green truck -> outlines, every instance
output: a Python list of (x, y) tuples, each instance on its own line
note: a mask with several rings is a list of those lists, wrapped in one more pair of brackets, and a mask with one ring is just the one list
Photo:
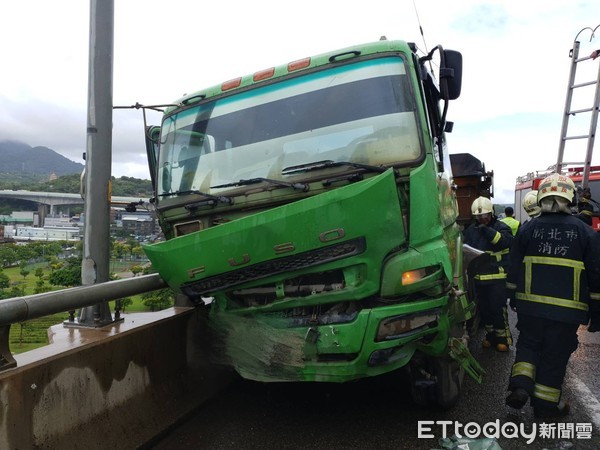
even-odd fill
[(161, 127), (146, 127), (148, 155), (155, 192), (154, 205), (166, 240), (144, 247), (148, 258), (169, 286), (201, 307), (209, 307), (208, 318), (221, 359), (246, 379), (268, 382), (291, 381), (345, 382), (399, 371), (409, 376), (413, 397), (417, 403), (450, 406), (457, 400), (465, 371), (480, 381), (482, 371), (467, 349), (466, 324), (476, 309), (466, 292), (462, 236), (457, 222), (458, 212), (445, 136), (453, 124), (445, 120), (449, 102), (459, 96), (461, 87), (462, 54), (438, 46), (420, 57), (414, 43), (383, 40), (306, 58), (244, 76), (186, 96), (165, 108)]

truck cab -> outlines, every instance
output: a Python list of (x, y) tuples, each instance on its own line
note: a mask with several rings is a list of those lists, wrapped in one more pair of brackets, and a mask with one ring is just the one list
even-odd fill
[(410, 373), (416, 401), (447, 406), (456, 401), (465, 369), (477, 379), (481, 374), (467, 350), (465, 324), (475, 309), (464, 290), (462, 239), (445, 132), (452, 128), (446, 117), (449, 102), (460, 95), (462, 64), (460, 53), (437, 46), (427, 55), (418, 56), (415, 44), (384, 40), (334, 51), (259, 71), (185, 96), (166, 109), (161, 126), (148, 129), (148, 154), (155, 190), (154, 203), (166, 241), (144, 247), (153, 266), (174, 290), (185, 295), (199, 307), (206, 307), (221, 361), (232, 366), (243, 378), (261, 381), (302, 381), (345, 382), (402, 370)]

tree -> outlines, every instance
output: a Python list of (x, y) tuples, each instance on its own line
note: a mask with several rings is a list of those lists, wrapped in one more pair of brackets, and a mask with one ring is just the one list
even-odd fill
[(142, 249), (141, 245), (137, 245), (133, 247), (132, 246), (131, 252), (134, 256), (137, 259), (141, 259), (144, 255), (145, 254), (143, 248)]
[(53, 272), (62, 268), (65, 264), (56, 257), (57, 256), (51, 256), (49, 260), (49, 267), (52, 273)]
[(0, 262), (3, 267), (12, 266), (17, 260), (17, 255), (14, 249), (16, 245), (12, 244), (5, 244), (0, 246)]
[(28, 245), (20, 245), (15, 247), (15, 251), (21, 267), (28, 264), (28, 262), (36, 257), (36, 253), (33, 249), (30, 244)]
[(45, 281), (41, 278), (39, 278), (36, 282), (36, 286), (34, 289), (34, 294), (37, 294), (47, 292), (50, 290), (50, 287), (46, 285)]
[(48, 242), (42, 241), (38, 241), (36, 242), (32, 242), (28, 245), (32, 250), (35, 254), (37, 258), (42, 258), (48, 260), (50, 257), (55, 256), (62, 252), (62, 246), (60, 242), (52, 241)]
[(19, 286), (13, 285), (15, 286), (12, 286), (9, 292), (10, 297), (13, 298), (20, 297), (25, 295), (25, 290), (23, 286)]
[(0, 271), (0, 291), (2, 291), (10, 286), (10, 280), (8, 276), (2, 271)]
[(168, 288), (146, 293), (142, 295), (143, 304), (151, 310), (152, 312), (168, 308), (174, 304), (174, 295), (172, 290)]
[(72, 287), (81, 285), (81, 269), (82, 257), (71, 257), (67, 259), (64, 267), (55, 270), (49, 275), (48, 280), (50, 284), (57, 286)]
[[(25, 189), (33, 191), (74, 193), (78, 193), (80, 189), (80, 174), (63, 175), (51, 181), (40, 182), (30, 176), (28, 180), (21, 172), (18, 177), (10, 183), (5, 179), (0, 184), (2, 189)], [(118, 196), (149, 197), (153, 195), (153, 188), (150, 180), (146, 180), (123, 176), (119, 178), (111, 177), (113, 195)], [(8, 215), (15, 208), (11, 208), (7, 212)], [(2, 174), (5, 178), (10, 174)]]
[(122, 243), (118, 242), (114, 242), (112, 246), (112, 248), (111, 253), (114, 258), (121, 259), (127, 251), (127, 246)]
[(122, 312), (125, 312), (126, 308), (127, 307), (133, 304), (133, 300), (129, 297), (124, 298), (120, 299), (121, 307)]
[(25, 268), (21, 268), (20, 273), (21, 277), (22, 275), (24, 279), (29, 275), (30, 271)]

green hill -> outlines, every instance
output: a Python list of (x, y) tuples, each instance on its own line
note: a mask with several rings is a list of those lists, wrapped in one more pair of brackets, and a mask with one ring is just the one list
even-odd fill
[(0, 172), (3, 180), (7, 178), (16, 179), (20, 176), (30, 180), (35, 179), (39, 181), (43, 179), (48, 180), (52, 172), (58, 176), (73, 174), (82, 172), (84, 165), (73, 161), (46, 147), (32, 147), (24, 143), (15, 141), (0, 141)]

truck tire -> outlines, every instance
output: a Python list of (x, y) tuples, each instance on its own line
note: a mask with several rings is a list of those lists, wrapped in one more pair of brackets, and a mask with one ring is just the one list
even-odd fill
[(454, 359), (448, 357), (438, 358), (433, 362), (436, 368), (437, 383), (436, 388), (436, 401), (437, 405), (444, 409), (452, 408), (457, 402), (461, 392), (464, 378), (464, 371)]
[(419, 355), (419, 357), (413, 359), (409, 365), (411, 392), (412, 399), (418, 406), (429, 407), (436, 406), (444, 409), (448, 409), (455, 405), (460, 395), (464, 378), (464, 370), (460, 367), (458, 363), (448, 356), (434, 357), (423, 355)]

